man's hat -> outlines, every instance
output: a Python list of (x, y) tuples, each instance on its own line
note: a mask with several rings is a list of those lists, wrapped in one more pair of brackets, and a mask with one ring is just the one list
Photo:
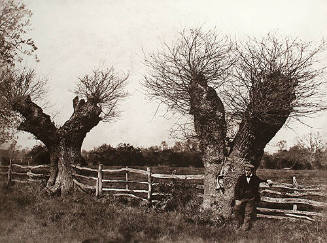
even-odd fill
[(247, 168), (253, 169), (254, 167), (251, 163), (247, 162), (245, 163), (244, 164), (244, 169)]

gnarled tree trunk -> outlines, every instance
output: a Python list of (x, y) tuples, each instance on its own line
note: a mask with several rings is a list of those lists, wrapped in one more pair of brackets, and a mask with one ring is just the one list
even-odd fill
[(205, 170), (204, 189), (203, 208), (207, 209), (215, 207), (217, 204), (216, 180), (226, 155), (225, 141), (226, 135), (226, 126), (224, 106), (223, 105), (215, 90), (207, 85), (205, 78), (201, 75), (198, 75), (191, 83), (190, 93), (191, 99), (191, 108), (190, 112), (194, 117), (194, 124), (196, 132), (200, 142), (200, 147), (202, 154), (202, 159), (204, 164)]
[(71, 164), (78, 164), (81, 160), (81, 147), (86, 134), (95, 126), (99, 123), (101, 110), (95, 103), (90, 102), (86, 102), (75, 97), (73, 101), (74, 112), (68, 121), (60, 128), (56, 128), (48, 115), (44, 113), (42, 109), (32, 101), (29, 96), (22, 98), (14, 104), (14, 109), (24, 117), (24, 120), (19, 127), (20, 130), (26, 131), (31, 133), (44, 143), (50, 154), (50, 177), (47, 184), (47, 188), (50, 192), (55, 193), (59, 192), (63, 195), (66, 195), (74, 189), (72, 170)]
[(290, 113), (290, 112), (284, 114), (278, 118), (274, 117), (274, 122), (265, 121), (261, 120), (257, 117), (251, 116), (252, 112), (251, 108), (245, 111), (243, 119), (239, 127), (239, 130), (234, 139), (233, 145), (227, 155), (225, 142), (226, 140), (226, 124), (224, 107), (215, 90), (207, 85), (203, 77), (194, 80), (191, 84), (190, 94), (191, 98), (191, 108), (190, 112), (194, 117), (195, 130), (200, 141), (203, 162), (205, 169), (204, 186), (203, 209), (212, 209), (219, 215), (228, 218), (231, 216), (235, 185), (238, 178), (243, 173), (243, 166), (246, 161), (250, 161), (257, 168), (263, 155), (266, 144), (271, 140), (284, 124)]
[(218, 194), (216, 199), (219, 204), (218, 210), (219, 214), (227, 218), (231, 216), (232, 210), (232, 205), (234, 198), (234, 191), (237, 179), (243, 172), (243, 166), (245, 162), (250, 161), (257, 169), (263, 155), (266, 144), (272, 139), (282, 126), (287, 118), (281, 118), (280, 123), (270, 124), (258, 121), (257, 119), (244, 119), (241, 124), (238, 132), (234, 140), (234, 145), (231, 149), (230, 153), (223, 164), (220, 172), (219, 172), (222, 177), (222, 188), (216, 191)]

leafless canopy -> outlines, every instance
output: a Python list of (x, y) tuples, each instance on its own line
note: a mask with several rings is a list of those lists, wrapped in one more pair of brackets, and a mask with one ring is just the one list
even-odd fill
[(92, 74), (88, 74), (79, 79), (79, 81), (75, 90), (75, 94), (85, 99), (89, 102), (93, 103), (101, 107), (103, 115), (103, 121), (108, 121), (115, 117), (119, 114), (117, 110), (118, 106), (118, 102), (127, 96), (127, 93), (124, 89), (127, 83), (128, 75), (121, 77), (116, 73), (113, 67), (107, 69), (101, 70), (97, 69), (92, 72)]
[(289, 116), (297, 119), (302, 116), (309, 115), (327, 108), (322, 85), (327, 83), (323, 80), (326, 68), (322, 61), (322, 57), (326, 47), (324, 42), (317, 45), (310, 42), (304, 42), (298, 39), (282, 37), (277, 34), (269, 34), (260, 40), (252, 38), (234, 45), (227, 37), (220, 37), (213, 31), (204, 33), (199, 29), (182, 31), (177, 40), (172, 45), (164, 44), (163, 50), (146, 57), (145, 63), (148, 69), (144, 84), (150, 97), (155, 98), (167, 105), (170, 110), (177, 111), (184, 115), (188, 114), (190, 106), (190, 81), (194, 80), (197, 74), (203, 74), (210, 86), (216, 89), (225, 106), (226, 118), (229, 127), (227, 136), (234, 137), (239, 124), (246, 116), (250, 119), (269, 124), (277, 124), (282, 125)]
[(313, 43), (303, 42), (297, 39), (283, 38), (273, 34), (269, 34), (260, 40), (253, 38), (239, 45), (236, 49), (238, 63), (235, 65), (233, 78), (225, 83), (225, 92), (224, 101), (235, 120), (241, 120), (245, 111), (248, 110), (252, 116), (257, 118), (263, 122), (273, 123), (286, 116), (295, 117), (311, 114), (327, 108), (322, 95), (323, 74), (326, 68), (320, 62), (321, 54), (324, 54), (325, 42), (315, 47)]
[(0, 75), (0, 79), (2, 80), (1, 87), (0, 91), (2, 99), (8, 104), (13, 104), (17, 100), (25, 97), (30, 96), (32, 100), (36, 101), (41, 99), (45, 97), (46, 91), (46, 86), (47, 80), (36, 79), (34, 70), (25, 70), (27, 69), (13, 71), (9, 69), (6, 70), (1, 72)]
[(310, 133), (297, 139), (297, 144), (300, 148), (304, 149), (308, 149), (309, 152), (313, 154), (314, 153), (322, 152), (326, 145), (327, 145), (324, 140), (322, 136), (321, 136), (318, 131), (317, 133)]
[(0, 103), (1, 107), (0, 114), (0, 126), (2, 131), (1, 134), (6, 136), (1, 136), (4, 141), (10, 138), (10, 134), (12, 134), (15, 130), (15, 128), (19, 119), (19, 115), (13, 110), (13, 105), (21, 99), (25, 99), (28, 95), (32, 100), (36, 101), (41, 100), (45, 97), (46, 93), (46, 80), (36, 79), (34, 70), (27, 70), (25, 69), (21, 70), (15, 69), (15, 70), (11, 67), (9, 68), (3, 68), (0, 72), (1, 87), (0, 88)]
[(163, 50), (152, 54), (146, 57), (145, 60), (148, 75), (146, 75), (144, 85), (147, 89), (149, 96), (154, 98), (167, 105), (171, 109), (185, 114), (189, 113), (190, 103), (190, 97), (189, 93), (190, 87), (190, 82), (200, 74), (204, 75), (209, 84), (215, 88), (221, 85), (229, 74), (230, 68), (234, 61), (231, 55), (233, 45), (229, 38), (225, 36), (219, 36), (213, 31), (203, 32), (200, 28), (180, 31), (178, 40), (170, 45), (164, 42)]

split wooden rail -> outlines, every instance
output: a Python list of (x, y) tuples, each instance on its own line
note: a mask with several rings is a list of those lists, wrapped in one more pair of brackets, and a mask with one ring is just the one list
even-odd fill
[(38, 182), (44, 181), (48, 179), (49, 177), (49, 166), (47, 165), (38, 165), (34, 166), (15, 164), (10, 161), (9, 165), (7, 166), (0, 166), (0, 175), (3, 176), (7, 176), (7, 183), (8, 185), (12, 183), (13, 182), (19, 183)]
[[(258, 212), (257, 216), (261, 218), (282, 219), (303, 219), (313, 221), (318, 217), (323, 217), (322, 209), (327, 208), (326, 198), (326, 194), (323, 187), (313, 186), (299, 186), (294, 176), (292, 184), (282, 183), (275, 183), (270, 187), (265, 183), (260, 183), (261, 201), (258, 208)], [(162, 195), (162, 193), (153, 191), (153, 187), (159, 184), (153, 181), (156, 179), (194, 180), (201, 184), (196, 187), (197, 188), (203, 189), (203, 181), (204, 175), (187, 175), (165, 174), (152, 173), (152, 169), (148, 167), (147, 170), (128, 168), (128, 167), (116, 169), (104, 169), (100, 164), (98, 169), (99, 170), (75, 166), (75, 168), (83, 170), (84, 169), (91, 171), (96, 172), (98, 176), (93, 178), (96, 182), (93, 188), (96, 192), (96, 196), (100, 196), (104, 193), (108, 192), (113, 193), (114, 196), (127, 196), (136, 198), (149, 202), (147, 203), (157, 202), (154, 197), (158, 195)], [(142, 175), (148, 178), (144, 181), (137, 181), (129, 180), (129, 173), (134, 173)], [(125, 174), (125, 179), (118, 179), (120, 180), (111, 179), (106, 175), (120, 172)], [(125, 185), (125, 188), (114, 188), (104, 187), (102, 183), (116, 183)], [(134, 190), (129, 187), (130, 184), (137, 184), (135, 183), (147, 185), (147, 189), (138, 190)], [(308, 199), (307, 197), (315, 198), (313, 199)]]
[[(95, 195), (98, 197), (104, 193), (109, 192), (114, 196), (127, 196), (139, 199), (151, 203), (153, 194), (152, 191), (152, 187), (154, 184), (152, 181), (153, 174), (151, 172), (151, 168), (147, 166), (147, 170), (136, 169), (127, 167), (123, 168), (113, 169), (104, 169), (101, 163), (97, 169), (98, 170), (74, 165), (73, 168), (76, 170), (96, 173), (98, 177), (87, 176), (83, 176), (77, 173), (74, 173), (75, 178), (74, 181), (77, 185), (83, 189), (87, 190), (91, 190), (95, 191)], [(146, 181), (132, 180), (129, 179), (129, 174), (132, 173), (138, 174), (146, 178)], [(87, 185), (78, 180), (78, 178), (87, 179), (92, 179), (95, 181), (95, 185)], [(111, 179), (109, 174), (125, 173), (124, 179)], [(141, 184), (146, 186), (146, 189), (131, 189), (129, 184)], [(104, 186), (104, 184), (108, 185), (113, 184), (117, 185), (118, 184), (122, 185), (125, 187), (115, 188), (108, 186)]]
[[(94, 186), (86, 185), (74, 178), (74, 182), (82, 188), (85, 189), (91, 189), (95, 190), (97, 196), (101, 196), (105, 192), (115, 192), (114, 196), (129, 196), (134, 197), (151, 202), (152, 201), (152, 197), (158, 195), (158, 194), (151, 189), (159, 183), (152, 182), (154, 178), (159, 179), (169, 179), (192, 180), (203, 180), (203, 175), (184, 175), (166, 174), (152, 173), (152, 169), (148, 167), (144, 170), (140, 169), (136, 169), (127, 167), (115, 169), (103, 169), (103, 166), (100, 164), (97, 170), (85, 167), (82, 167), (74, 165), (73, 167), (78, 170), (83, 171), (93, 172), (97, 174), (97, 177), (86, 176), (82, 176), (76, 173), (74, 174), (76, 177), (92, 179), (96, 182)], [(145, 181), (133, 180), (129, 180), (129, 174), (131, 173), (139, 174), (143, 176), (147, 179)], [(106, 175), (115, 173), (125, 173), (125, 179), (111, 179)], [(124, 184), (126, 186), (123, 188), (112, 188), (103, 186), (104, 183)], [(133, 189), (129, 188), (129, 184), (143, 184), (147, 185), (147, 189)], [(147, 195), (147, 197), (139, 197), (132, 193), (143, 193)]]
[[(83, 190), (89, 191), (99, 197), (104, 194), (109, 193), (114, 196), (124, 196), (136, 198), (151, 204), (159, 200), (155, 197), (165, 195), (159, 191), (153, 189), (159, 184), (154, 180), (180, 180), (197, 182), (197, 189), (203, 190), (203, 181), (204, 175), (188, 175), (162, 174), (154, 173), (149, 166), (145, 170), (126, 167), (122, 168), (106, 169), (100, 164), (97, 169), (72, 165), (73, 169), (74, 183)], [(289, 184), (285, 183), (274, 183), (272, 187), (264, 183), (260, 183), (261, 201), (258, 208), (258, 212), (257, 216), (261, 218), (284, 219), (284, 218), (301, 219), (312, 221), (324, 216), (322, 212), (327, 207), (326, 198), (326, 188), (321, 186), (304, 186), (298, 185), (295, 177), (293, 177), (293, 183)], [(9, 166), (0, 166), (0, 175), (8, 177), (8, 183), (15, 182), (34, 182), (43, 180), (49, 177), (48, 171), (49, 166), (45, 165), (31, 166), (24, 166), (10, 163)], [(133, 179), (132, 173), (138, 175), (137, 180)], [(44, 169), (43, 172), (36, 173), (35, 170)], [(121, 174), (118, 179), (112, 175)], [(132, 185), (139, 185), (139, 188), (132, 188)]]
[(281, 219), (288, 218), (303, 219), (311, 221), (315, 221), (317, 219), (326, 216), (321, 212), (327, 208), (326, 197), (326, 186), (302, 186), (298, 184), (295, 177), (293, 177), (293, 184), (281, 183), (275, 184), (271, 187), (265, 184), (260, 184), (261, 200), (258, 209), (257, 207), (258, 212), (257, 216), (263, 218)]

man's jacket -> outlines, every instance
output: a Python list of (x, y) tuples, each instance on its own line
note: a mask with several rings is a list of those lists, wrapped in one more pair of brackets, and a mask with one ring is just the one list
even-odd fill
[(238, 179), (235, 188), (234, 200), (251, 199), (253, 198), (258, 201), (260, 200), (259, 189), (259, 184), (262, 182), (266, 182), (266, 180), (263, 180), (258, 177), (259, 176), (253, 175), (250, 178), (250, 179), (249, 183), (248, 183), (245, 175), (241, 175)]

